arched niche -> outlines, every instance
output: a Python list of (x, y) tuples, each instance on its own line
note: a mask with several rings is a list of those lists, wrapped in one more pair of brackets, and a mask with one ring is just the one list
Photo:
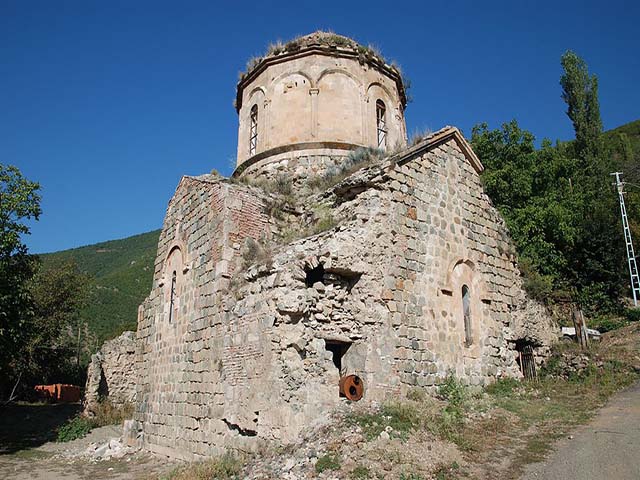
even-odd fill
[(317, 124), (318, 136), (324, 140), (350, 142), (357, 142), (364, 143), (362, 127), (363, 96), (362, 87), (351, 75), (344, 71), (336, 69), (326, 71), (321, 74), (317, 83), (319, 92), (318, 97)]
[(468, 259), (459, 259), (450, 263), (447, 275), (447, 281), (441, 290), (445, 300), (449, 298), (448, 305), (449, 314), (453, 316), (456, 330), (460, 341), (460, 347), (465, 349), (472, 355), (477, 354), (481, 343), (485, 317), (484, 312), (486, 303), (489, 302), (486, 289), (476, 269), (475, 263)]
[(180, 246), (175, 245), (170, 249), (165, 262), (163, 272), (163, 281), (162, 285), (163, 293), (163, 314), (162, 323), (176, 325), (180, 317), (181, 296), (184, 285), (184, 276), (187, 270), (183, 250)]
[(279, 76), (270, 86), (270, 117), (268, 130), (269, 146), (271, 148), (283, 145), (299, 143), (311, 140), (311, 100), (310, 91), (312, 87), (310, 79), (299, 72)]

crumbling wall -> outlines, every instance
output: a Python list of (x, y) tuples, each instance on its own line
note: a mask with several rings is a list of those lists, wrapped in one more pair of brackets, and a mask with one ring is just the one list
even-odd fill
[[(519, 376), (514, 342), (525, 335), (544, 345), (545, 316), (540, 312), (537, 323), (528, 313), (533, 308), (522, 291), (514, 250), (500, 216), (482, 191), (479, 176), (452, 135), (437, 144), (426, 143), (403, 156), (365, 168), (324, 193), (304, 200), (306, 209), (329, 209), (337, 225), (327, 231), (282, 245), (273, 245), (271, 254), (248, 259), (244, 239), (269, 237), (277, 228), (267, 214), (269, 201), (259, 189), (204, 177), (183, 179), (169, 206), (159, 244), (153, 290), (139, 311), (137, 364), (139, 376), (135, 431), (142, 447), (174, 457), (190, 458), (218, 453), (227, 448), (252, 450), (262, 441), (293, 442), (305, 427), (324, 421), (342, 401), (338, 385), (342, 376), (356, 374), (364, 381), (364, 402), (380, 401), (403, 393), (411, 387), (434, 387), (452, 373), (470, 384), (484, 384), (501, 375)], [(471, 332), (465, 332), (461, 289), (464, 284), (470, 289)]]
[(135, 367), (135, 332), (127, 331), (116, 338), (105, 342), (99, 351), (92, 356), (87, 372), (87, 380), (85, 392), (84, 409), (85, 414), (91, 415), (98, 401), (108, 400), (113, 406), (121, 406), (128, 403), (134, 403), (136, 396), (136, 385), (137, 381)]
[(183, 178), (169, 204), (159, 244), (151, 293), (139, 309), (136, 363), (139, 374), (138, 398), (132, 431), (140, 430), (139, 440), (143, 446), (159, 453), (175, 457), (211, 454), (224, 442), (220, 433), (228, 430), (223, 418), (235, 426), (237, 421), (224, 416), (225, 392), (234, 384), (243, 383), (235, 366), (239, 360), (259, 359), (263, 345), (255, 339), (238, 349), (232, 341), (236, 336), (246, 335), (246, 324), (259, 319), (248, 312), (234, 321), (230, 318), (228, 289), (237, 257), (246, 238), (260, 239), (271, 234), (260, 190), (243, 185), (233, 185), (211, 175)]
[(300, 151), (289, 151), (273, 155), (255, 162), (246, 162), (239, 166), (237, 175), (241, 177), (248, 177), (254, 180), (260, 180), (273, 181), (283, 176), (290, 180), (296, 188), (302, 187), (311, 177), (322, 177), (337, 172), (347, 157), (345, 150), (333, 149), (328, 147), (321, 149)]

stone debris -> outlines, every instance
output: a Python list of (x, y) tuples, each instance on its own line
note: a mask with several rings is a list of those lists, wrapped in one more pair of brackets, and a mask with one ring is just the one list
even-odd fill
[(102, 444), (91, 443), (81, 455), (97, 461), (116, 459), (121, 459), (126, 456), (135, 453), (137, 450), (123, 443), (121, 438), (112, 438)]

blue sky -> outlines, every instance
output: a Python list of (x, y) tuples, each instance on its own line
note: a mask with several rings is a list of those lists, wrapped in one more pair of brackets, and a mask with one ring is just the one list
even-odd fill
[(17, 165), (27, 178), (42, 183), (42, 216), (25, 240), (32, 252), (47, 252), (123, 237), (161, 227), (166, 206), (182, 174), (208, 173), (213, 167), (225, 175), (231, 174), (237, 143), (237, 117), (232, 105), (237, 76), (250, 56), (261, 54), (272, 40), (290, 38), (324, 28), (378, 46), (386, 57), (398, 61), (412, 81), (412, 101), (406, 112), (408, 131), (454, 125), (468, 135), (475, 123), (486, 122), (493, 128), (514, 118), (539, 138), (572, 139), (573, 131), (560, 96), (560, 55), (569, 48), (577, 52), (599, 78), (601, 111), (605, 130), (640, 118), (640, 64), (638, 28), (640, 2), (409, 2), (313, 2), (113, 1), (46, 1), (0, 0), (0, 163)]

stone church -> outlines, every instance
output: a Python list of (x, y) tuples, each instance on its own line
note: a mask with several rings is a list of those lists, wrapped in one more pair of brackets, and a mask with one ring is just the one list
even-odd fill
[(472, 385), (483, 385), (503, 376), (521, 377), (522, 349), (527, 347), (537, 361), (543, 358), (553, 337), (549, 316), (524, 293), (515, 250), (503, 220), (484, 192), (479, 178), (484, 166), (458, 129), (448, 126), (408, 146), (404, 115), (407, 99), (401, 72), (373, 50), (336, 34), (318, 32), (272, 48), (266, 55), (252, 63), (237, 85), (236, 108), (239, 116), (237, 168), (229, 180), (213, 173), (182, 178), (168, 206), (158, 247), (152, 290), (139, 309), (135, 359), (136, 381), (136, 412), (128, 427), (129, 440), (146, 449), (173, 457), (191, 458), (219, 453), (226, 448), (253, 449), (258, 441), (292, 442), (308, 427), (318, 424), (341, 403), (358, 400), (365, 403), (400, 397), (413, 388), (433, 389), (451, 374)]

